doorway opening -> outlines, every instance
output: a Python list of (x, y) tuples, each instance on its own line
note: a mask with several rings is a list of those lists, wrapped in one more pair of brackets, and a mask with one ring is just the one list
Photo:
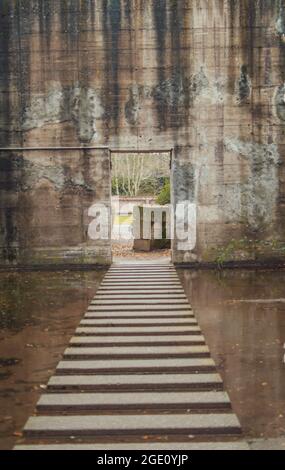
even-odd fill
[(112, 209), (112, 250), (113, 262), (122, 263), (166, 263), (170, 262), (172, 245), (171, 236), (171, 168), (172, 158), (171, 151), (165, 152), (120, 152), (112, 151), (111, 156)]

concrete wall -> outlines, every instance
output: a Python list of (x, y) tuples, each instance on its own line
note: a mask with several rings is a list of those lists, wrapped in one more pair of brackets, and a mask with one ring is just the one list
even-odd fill
[(69, 264), (105, 264), (111, 262), (111, 251), (109, 239), (98, 240), (88, 234), (90, 225), (96, 218), (96, 213), (89, 211), (95, 203), (103, 203), (109, 210), (109, 221), (111, 216), (110, 199), (110, 166), (108, 150), (47, 150), (3, 152), (1, 156), (0, 176), (1, 188), (0, 214), (1, 218), (0, 233), (2, 244), (2, 264), (40, 265)]
[[(280, 257), (284, 254), (285, 173), (284, 168), (285, 92), (285, 0), (10, 0), (2, 0), (0, 6), (0, 146), (42, 147), (47, 146), (104, 146), (118, 150), (173, 150), (173, 196), (175, 201), (190, 200), (198, 205), (198, 232), (196, 249), (191, 252), (174, 250), (174, 260), (180, 262), (210, 260), (244, 259)], [(36, 213), (32, 183), (27, 202), (21, 183), (23, 176), (15, 167), (13, 152), (1, 155), (1, 177), (7, 183), (1, 185), (1, 249), (3, 262), (9, 262), (10, 246), (16, 244), (19, 248), (13, 260), (41, 261), (40, 252), (44, 249), (43, 263), (54, 251), (77, 262), (77, 255), (73, 257), (71, 246), (80, 251), (81, 244), (88, 244), (82, 223), (73, 239), (51, 235), (48, 247), (41, 234), (49, 222), (52, 211), (42, 209), (41, 230), (35, 231), (33, 226), (18, 218), (9, 205), (14, 199), (32, 219)], [(47, 207), (55, 207), (63, 189), (45, 174), (45, 152), (26, 152), (20, 159), (24, 167), (30, 163), (49, 184), (43, 184)], [(96, 172), (92, 188), (98, 201), (106, 199), (106, 189), (95, 180), (104, 180), (108, 157), (106, 152), (104, 163), (90, 165)], [(69, 159), (69, 167), (75, 177), (84, 173), (82, 153), (76, 151)], [(56, 223), (60, 233), (65, 234), (65, 218), (58, 215)], [(53, 161), (52, 165), (64, 166), (64, 155)], [(83, 199), (73, 193), (74, 203), (84, 206)], [(103, 255), (109, 249), (106, 242)], [(98, 261), (102, 253), (98, 247)]]

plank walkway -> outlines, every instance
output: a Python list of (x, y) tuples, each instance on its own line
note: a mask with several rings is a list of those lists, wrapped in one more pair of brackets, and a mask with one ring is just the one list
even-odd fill
[(198, 324), (173, 265), (113, 265), (107, 273), (96, 295), (75, 333), (44, 393), (38, 401), (36, 415), (28, 419), (23, 431), (24, 438), (15, 450), (95, 450), (170, 449), (241, 450), (248, 449), (247, 444), (243, 442), (239, 420), (232, 410), (229, 396), (223, 389), (223, 385)]

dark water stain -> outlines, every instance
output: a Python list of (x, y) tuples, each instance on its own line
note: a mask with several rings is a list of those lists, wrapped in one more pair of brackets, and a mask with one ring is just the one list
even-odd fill
[[(279, 70), (281, 79), (284, 83), (285, 79), (285, 4), (284, 0), (278, 0), (278, 6), (277, 4), (278, 9), (276, 27), (277, 32), (279, 36)], [(277, 108), (277, 112), (279, 111)]]
[(256, 16), (257, 12), (256, 10), (257, 6), (255, 0), (241, 0), (237, 3), (236, 0), (227, 0), (229, 9), (230, 41), (229, 72), (228, 70), (229, 80), (229, 89), (233, 94), (235, 90), (235, 84), (237, 77), (234, 77), (235, 63), (236, 52), (234, 48), (234, 44), (237, 33), (239, 30), (240, 38), (241, 52), (243, 64), (251, 78), (254, 76), (254, 56), (255, 36)]
[(188, 123), (187, 118), (189, 114), (189, 108), (192, 106), (195, 99), (206, 85), (199, 80), (206, 78), (202, 70), (197, 74), (195, 74), (189, 78), (182, 72), (174, 73), (168, 78), (154, 86), (151, 95), (154, 100), (159, 118), (158, 119), (159, 125), (161, 129), (171, 128), (175, 130), (179, 128), (184, 123)]
[(18, 245), (17, 211), (15, 204), (16, 201), (23, 182), (23, 159), (10, 152), (1, 153), (0, 162), (0, 175), (1, 179), (0, 188), (2, 192), (2, 202), (0, 212), (0, 218), (1, 224), (0, 233), (1, 259), (5, 262), (13, 263), (17, 259)]
[(241, 19), (241, 34), (242, 46), (243, 62), (248, 68), (249, 73), (252, 78), (254, 75), (254, 57), (255, 35), (256, 9), (255, 1), (249, 0), (242, 0), (242, 7), (243, 9)]
[(18, 231), (17, 226), (15, 220), (16, 218), (15, 213), (15, 209), (7, 206), (4, 210), (4, 246), (2, 250), (3, 259), (11, 263), (17, 259), (17, 253), (16, 248), (14, 244), (17, 240)]
[[(92, 76), (92, 71), (90, 68), (90, 52), (83, 46), (84, 40), (81, 43), (81, 32), (90, 29), (94, 32), (95, 30), (95, 18), (96, 20), (95, 11), (95, 2), (91, 0), (86, 0), (79, 5), (80, 10), (78, 13), (78, 31), (79, 29), (78, 38), (78, 58), (79, 80), (80, 85), (83, 86), (88, 87)], [(92, 54), (92, 59), (96, 64), (96, 56), (94, 51)], [(90, 122), (90, 126), (94, 125)]]
[(156, 0), (153, 4), (153, 12), (154, 22), (157, 40), (158, 50), (158, 59), (161, 64), (164, 64), (164, 59), (166, 43), (167, 21), (167, 8), (165, 0)]
[(271, 50), (269, 47), (265, 52), (265, 67), (264, 82), (266, 86), (271, 86), (272, 84), (272, 61)]
[(285, 79), (285, 1), (283, 0), (279, 0), (277, 1), (276, 26), (277, 33), (279, 36), (279, 70), (281, 79), (284, 83)]
[(51, 30), (53, 18), (53, 0), (38, 0), (38, 6), (39, 24), (40, 32), (45, 38), (48, 44), (49, 44), (51, 37)]
[(81, 6), (82, 11), (84, 11), (86, 12), (86, 16), (90, 17), (91, 21), (91, 24), (94, 30), (95, 26), (96, 16), (96, 1), (98, 0), (85, 0)]
[(91, 166), (90, 159), (94, 158), (91, 152), (87, 150), (83, 150), (81, 156), (80, 155), (81, 163), (80, 167), (81, 165), (83, 175), (84, 183), (84, 188), (85, 194), (90, 196), (90, 203), (95, 200), (96, 196), (96, 186), (94, 189), (94, 185), (91, 176)]
[[(242, 105), (247, 105), (251, 114), (251, 130), (254, 141), (262, 144), (264, 140), (263, 129), (265, 109), (259, 104), (262, 101), (261, 90), (264, 85), (264, 78), (260, 72), (266, 65), (265, 47), (267, 42), (271, 44), (270, 38), (272, 27), (276, 34), (276, 25), (278, 14), (278, 2), (275, 0), (240, 0), (238, 3), (233, 0), (227, 0), (229, 9), (230, 39), (232, 49), (230, 52), (228, 72), (229, 78), (229, 90), (233, 95), (235, 92), (234, 84), (237, 84), (237, 101)], [(238, 44), (238, 54), (243, 67), (247, 69), (245, 74), (241, 69), (241, 72), (237, 77), (235, 60), (236, 58), (235, 43)], [(255, 100), (251, 99), (251, 82), (255, 87)], [(265, 75), (267, 72), (267, 82), (269, 70), (265, 71)], [(240, 132), (243, 133), (242, 126)]]
[(10, 114), (10, 105), (9, 82), (10, 69), (9, 58), (9, 49), (11, 25), (10, 14), (11, 16), (11, 4), (9, 0), (0, 1), (0, 84), (1, 98), (0, 115), (1, 119), (0, 142), (0, 146), (3, 147), (9, 146), (9, 136)]
[[(194, 21), (191, 15), (191, 11), (192, 1), (186, 1), (186, 3), (178, 1), (175, 9), (172, 13), (172, 30), (173, 42), (172, 55), (173, 59), (176, 63), (176, 69), (179, 73), (181, 77), (191, 77), (192, 73), (191, 46), (186, 53), (180, 52), (191, 43), (191, 29)], [(184, 123), (189, 123), (189, 110), (191, 103), (191, 98), (186, 89), (186, 99), (185, 103), (186, 113)], [(177, 58), (176, 48), (179, 48), (179, 54)], [(187, 7), (188, 10), (183, 11), (183, 6)]]
[(94, 31), (95, 27), (96, 13), (96, 0), (86, 0), (82, 2), (81, 2), (79, 6), (80, 6), (81, 20), (81, 30), (85, 30), (83, 29), (86, 28), (89, 21), (90, 20), (91, 25)]
[(188, 114), (185, 110), (189, 109), (190, 99), (189, 87), (185, 86), (185, 74), (184, 69), (185, 65), (184, 58), (181, 54), (181, 49), (183, 42), (182, 33), (183, 35), (183, 3), (178, 0), (172, 0), (170, 3), (170, 22), (171, 46), (171, 58), (172, 68), (174, 75), (178, 81), (178, 83), (182, 85), (180, 87), (183, 97), (183, 104), (186, 109), (181, 108), (181, 97), (174, 95), (173, 106), (170, 115), (170, 120), (169, 125), (170, 127), (179, 125), (180, 127), (184, 122), (186, 125), (185, 117), (187, 118)]
[(201, 271), (179, 270), (180, 276), (211, 351), (213, 357), (221, 374), (233, 405), (234, 410), (238, 415), (246, 437), (250, 438), (262, 437), (266, 438), (284, 436), (285, 424), (285, 366), (284, 362), (285, 324), (285, 299), (284, 292), (285, 272), (229, 270), (217, 272), (213, 271)]
[(277, 10), (276, 29), (278, 34), (282, 36), (284, 33), (285, 35), (285, 4), (284, 0), (277, 0)]
[(13, 152), (8, 151), (6, 152), (1, 152), (0, 167), (1, 178), (0, 189), (4, 191), (13, 191), (17, 192), (20, 189), (22, 182), (23, 158), (19, 156)]
[(41, 63), (41, 71), (42, 83), (45, 91), (46, 85), (46, 76), (47, 70), (54, 66), (51, 63), (51, 53), (50, 48), (53, 31), (53, 26), (55, 22), (54, 0), (34, 0), (35, 7), (33, 11), (34, 13), (34, 21), (38, 23), (40, 36), (39, 41), (40, 55), (45, 58)]
[[(279, 37), (279, 52), (277, 60), (279, 68), (280, 84), (275, 95), (275, 105), (276, 113), (280, 121), (281, 126), (283, 127), (278, 144), (280, 154), (283, 158), (283, 141), (285, 118), (285, 100), (284, 102), (285, 82), (285, 0), (276, 0), (276, 11), (275, 15), (276, 21), (276, 31)], [(285, 226), (284, 223), (284, 194), (282, 185), (279, 185), (279, 198), (278, 196), (279, 204), (277, 210), (279, 222), (279, 229), (281, 234), (283, 235)], [(283, 179), (283, 161), (279, 168), (279, 180)]]
[(275, 97), (275, 103), (277, 115), (280, 120), (284, 122), (285, 120), (285, 88), (284, 84), (283, 84), (278, 87)]
[(134, 89), (131, 87), (129, 90), (129, 96), (128, 100), (125, 105), (125, 117), (127, 121), (132, 126), (132, 131), (136, 133), (136, 130), (134, 126), (136, 126), (138, 122), (138, 109), (139, 93), (135, 93)]
[[(196, 183), (195, 174), (195, 168), (191, 162), (187, 163), (180, 163), (174, 160), (173, 165), (174, 190), (174, 200), (182, 202), (185, 201), (195, 202)], [(175, 155), (178, 155), (179, 151), (175, 150)]]
[[(215, 148), (215, 162), (217, 166), (216, 171), (217, 178), (219, 182), (219, 184), (224, 184), (225, 179), (224, 170), (224, 151), (225, 151), (223, 138), (217, 141)], [(217, 203), (220, 209), (223, 209), (224, 205), (224, 195), (223, 195), (221, 190), (221, 192), (218, 196), (217, 201)]]
[[(165, 68), (166, 50), (166, 43), (167, 21), (167, 15), (166, 2), (163, 0), (157, 0), (154, 2), (152, 2), (153, 6), (153, 15), (155, 30), (157, 46), (157, 76), (158, 88), (165, 82), (166, 78)], [(159, 124), (162, 129), (166, 127), (166, 110), (164, 104), (162, 100), (156, 98), (156, 95), (154, 95), (157, 105), (157, 113)]]
[(233, 46), (235, 36), (238, 30), (235, 28), (239, 27), (241, 50), (243, 63), (247, 68), (247, 72), (252, 79), (255, 75), (257, 78), (260, 70), (256, 67), (256, 63), (260, 58), (255, 55), (259, 52), (257, 48), (258, 44), (257, 40), (261, 38), (268, 23), (268, 19), (277, 18), (276, 14), (276, 10), (278, 6), (278, 2), (283, 4), (283, 0), (255, 0), (239, 0), (238, 2), (235, 0), (227, 0), (229, 13), (230, 37), (231, 46), (233, 50), (229, 58), (229, 62), (232, 67), (234, 64), (235, 56)]
[(15, 54), (13, 64), (13, 75), (16, 80), (17, 93), (16, 96), (18, 101), (16, 105), (17, 113), (14, 113), (15, 124), (20, 131), (13, 134), (13, 144), (24, 145), (24, 137), (22, 127), (25, 113), (27, 108), (30, 104), (30, 94), (31, 90), (30, 81), (30, 68), (31, 62), (30, 43), (30, 39), (33, 27), (34, 14), (32, 9), (30, 3), (23, 0), (15, 0), (12, 11), (11, 32), (11, 38), (10, 45), (11, 49)]
[(75, 48), (77, 47), (78, 39), (80, 31), (80, 0), (70, 0), (66, 1), (60, 1), (60, 18), (61, 32), (67, 35), (70, 47)]
[(110, 124), (113, 123), (115, 135), (119, 132), (120, 102), (119, 64), (119, 60), (120, 48), (119, 49), (122, 14), (121, 7), (121, 0), (106, 0), (103, 4), (103, 27), (105, 55), (105, 65), (106, 83), (102, 97), (105, 104), (105, 121)]
[(238, 10), (239, 12), (239, 7), (237, 4), (236, 0), (228, 0), (229, 24), (229, 46), (228, 69), (228, 89), (229, 93), (234, 94), (235, 92), (235, 78), (234, 74), (235, 66), (235, 58), (236, 54), (235, 45), (235, 35), (236, 31), (235, 29), (237, 26), (236, 22), (239, 15)]
[(124, 14), (129, 24), (131, 23), (132, 17), (132, 0), (124, 0)]
[(238, 99), (240, 104), (244, 104), (247, 103), (251, 93), (251, 84), (247, 71), (247, 67), (246, 65), (242, 65), (239, 79), (238, 84)]
[[(153, 2), (153, 16), (156, 38), (157, 60), (157, 85), (153, 87), (152, 96), (155, 104), (159, 127), (163, 130), (169, 128), (177, 131), (183, 124), (187, 125), (191, 103), (190, 68), (190, 62), (185, 55), (182, 55), (182, 46), (187, 40), (186, 33), (183, 27), (186, 22), (186, 31), (189, 26), (190, 18), (184, 16), (185, 13), (183, 9), (185, 5), (177, 0), (171, 0), (168, 5), (162, 1)], [(170, 64), (169, 70), (167, 73), (166, 64), (168, 60)], [(168, 49), (167, 37), (170, 41)]]
[(0, 273), (0, 378), (1, 382), (0, 395), (0, 449), (11, 449), (17, 438), (14, 434), (20, 432), (29, 416), (33, 414), (36, 403), (48, 380), (54, 372), (56, 366), (73, 333), (101, 282), (104, 272), (66, 272), (26, 273)]

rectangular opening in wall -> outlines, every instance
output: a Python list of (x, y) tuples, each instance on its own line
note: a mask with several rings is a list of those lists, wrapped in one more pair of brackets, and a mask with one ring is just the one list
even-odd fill
[(111, 180), (112, 188), (112, 253), (114, 262), (162, 262), (169, 262), (171, 258), (171, 177), (171, 152), (111, 152), (111, 158), (112, 176)]

